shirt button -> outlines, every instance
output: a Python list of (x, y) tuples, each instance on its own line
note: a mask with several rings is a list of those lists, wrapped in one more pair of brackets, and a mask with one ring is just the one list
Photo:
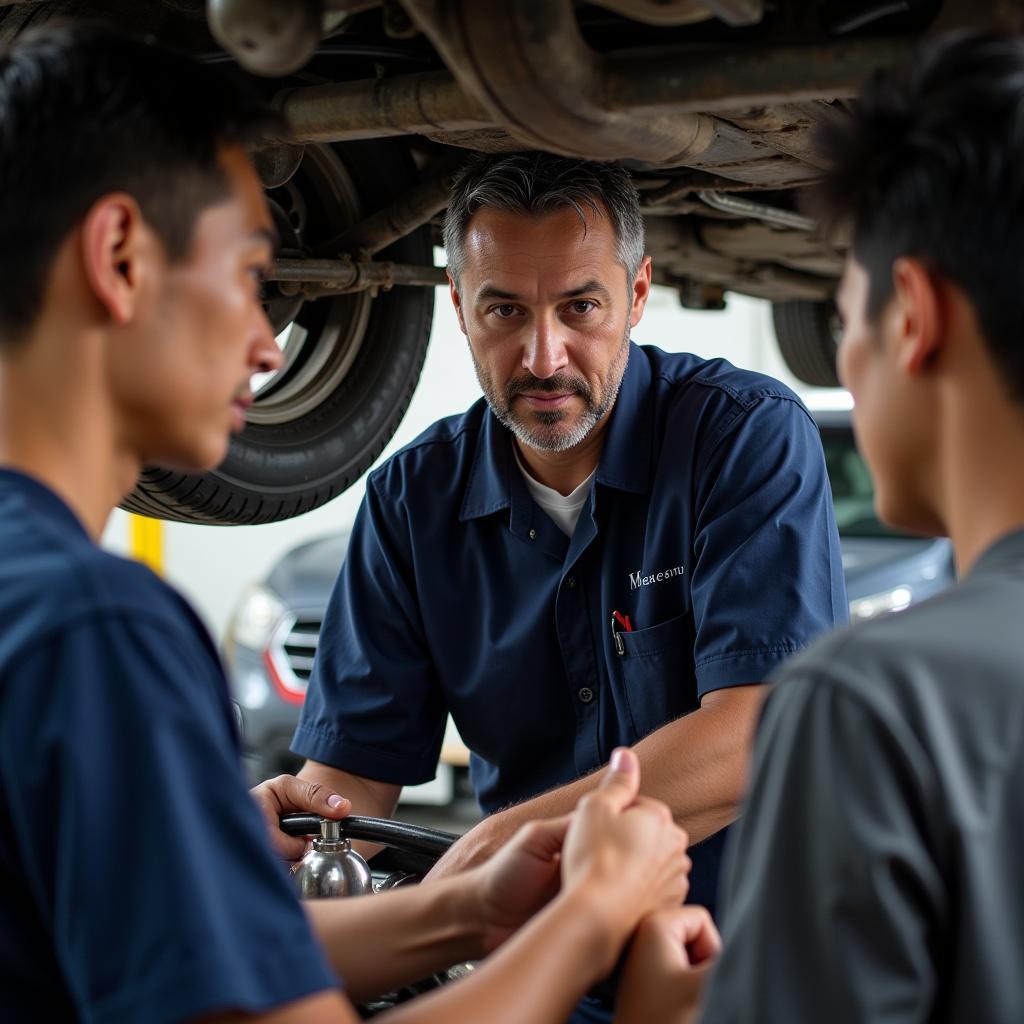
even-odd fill
[(530, 540), (535, 540), (537, 534), (536, 530), (531, 528), (528, 535)]
[(576, 580), (574, 576), (567, 576), (564, 581), (565, 586), (571, 589), (576, 586)]
[(593, 690), (588, 687), (583, 687), (578, 692), (578, 698), (583, 703), (588, 703), (592, 701), (594, 696)]

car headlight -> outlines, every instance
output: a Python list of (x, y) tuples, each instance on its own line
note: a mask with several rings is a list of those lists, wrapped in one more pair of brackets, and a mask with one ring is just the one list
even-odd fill
[(268, 645), (285, 612), (284, 606), (275, 594), (265, 586), (258, 584), (253, 584), (246, 589), (229, 625), (228, 634), (233, 642), (255, 651), (263, 651)]
[(913, 591), (909, 586), (903, 585), (883, 592), (850, 601), (850, 616), (853, 622), (874, 618), (885, 613), (896, 612), (906, 609), (913, 601)]
[[(234, 689), (239, 705), (250, 710), (257, 710), (266, 704), (271, 694), (271, 690), (266, 678), (262, 672), (257, 670), (251, 670), (234, 679)], [(239, 730), (244, 733), (244, 728)]]

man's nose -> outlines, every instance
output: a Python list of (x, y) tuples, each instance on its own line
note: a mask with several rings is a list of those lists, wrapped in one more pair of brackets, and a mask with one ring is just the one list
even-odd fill
[(272, 326), (261, 308), (254, 338), (250, 350), (250, 364), (253, 373), (265, 373), (275, 371), (281, 367), (283, 360), (283, 353), (277, 342)]
[(533, 332), (526, 344), (523, 356), (523, 367), (538, 379), (546, 379), (553, 376), (567, 365), (568, 357), (562, 330), (558, 322), (552, 318), (542, 317), (536, 320)]

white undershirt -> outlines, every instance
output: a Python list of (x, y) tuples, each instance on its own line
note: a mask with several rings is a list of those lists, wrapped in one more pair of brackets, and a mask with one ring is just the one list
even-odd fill
[(571, 538), (582, 510), (589, 497), (596, 469), (576, 488), (568, 495), (563, 495), (558, 491), (539, 482), (529, 473), (516, 450), (515, 455), (517, 464), (533, 499), (562, 531)]

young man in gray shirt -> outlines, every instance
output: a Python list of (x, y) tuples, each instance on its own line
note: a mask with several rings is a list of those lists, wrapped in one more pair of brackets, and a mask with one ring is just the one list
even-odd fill
[[(851, 225), (853, 245), (837, 301), (844, 327), (838, 356), (841, 377), (855, 399), (854, 426), (876, 481), (878, 512), (887, 522), (911, 531), (952, 537), (962, 579), (959, 586), (904, 613), (832, 635), (779, 670), (759, 727), (748, 800), (726, 871), (723, 952), (706, 993), (702, 1024), (747, 1021), (815, 1022), (1023, 1021), (1024, 1015), (1024, 478), (1024, 41), (1018, 38), (957, 36), (929, 45), (907, 69), (872, 80), (847, 124), (822, 141), (833, 168), (821, 190), (826, 221)], [(639, 937), (626, 973), (636, 1002), (619, 1006), (623, 1022), (687, 1020), (701, 978), (686, 969), (678, 925), (669, 917)]]

